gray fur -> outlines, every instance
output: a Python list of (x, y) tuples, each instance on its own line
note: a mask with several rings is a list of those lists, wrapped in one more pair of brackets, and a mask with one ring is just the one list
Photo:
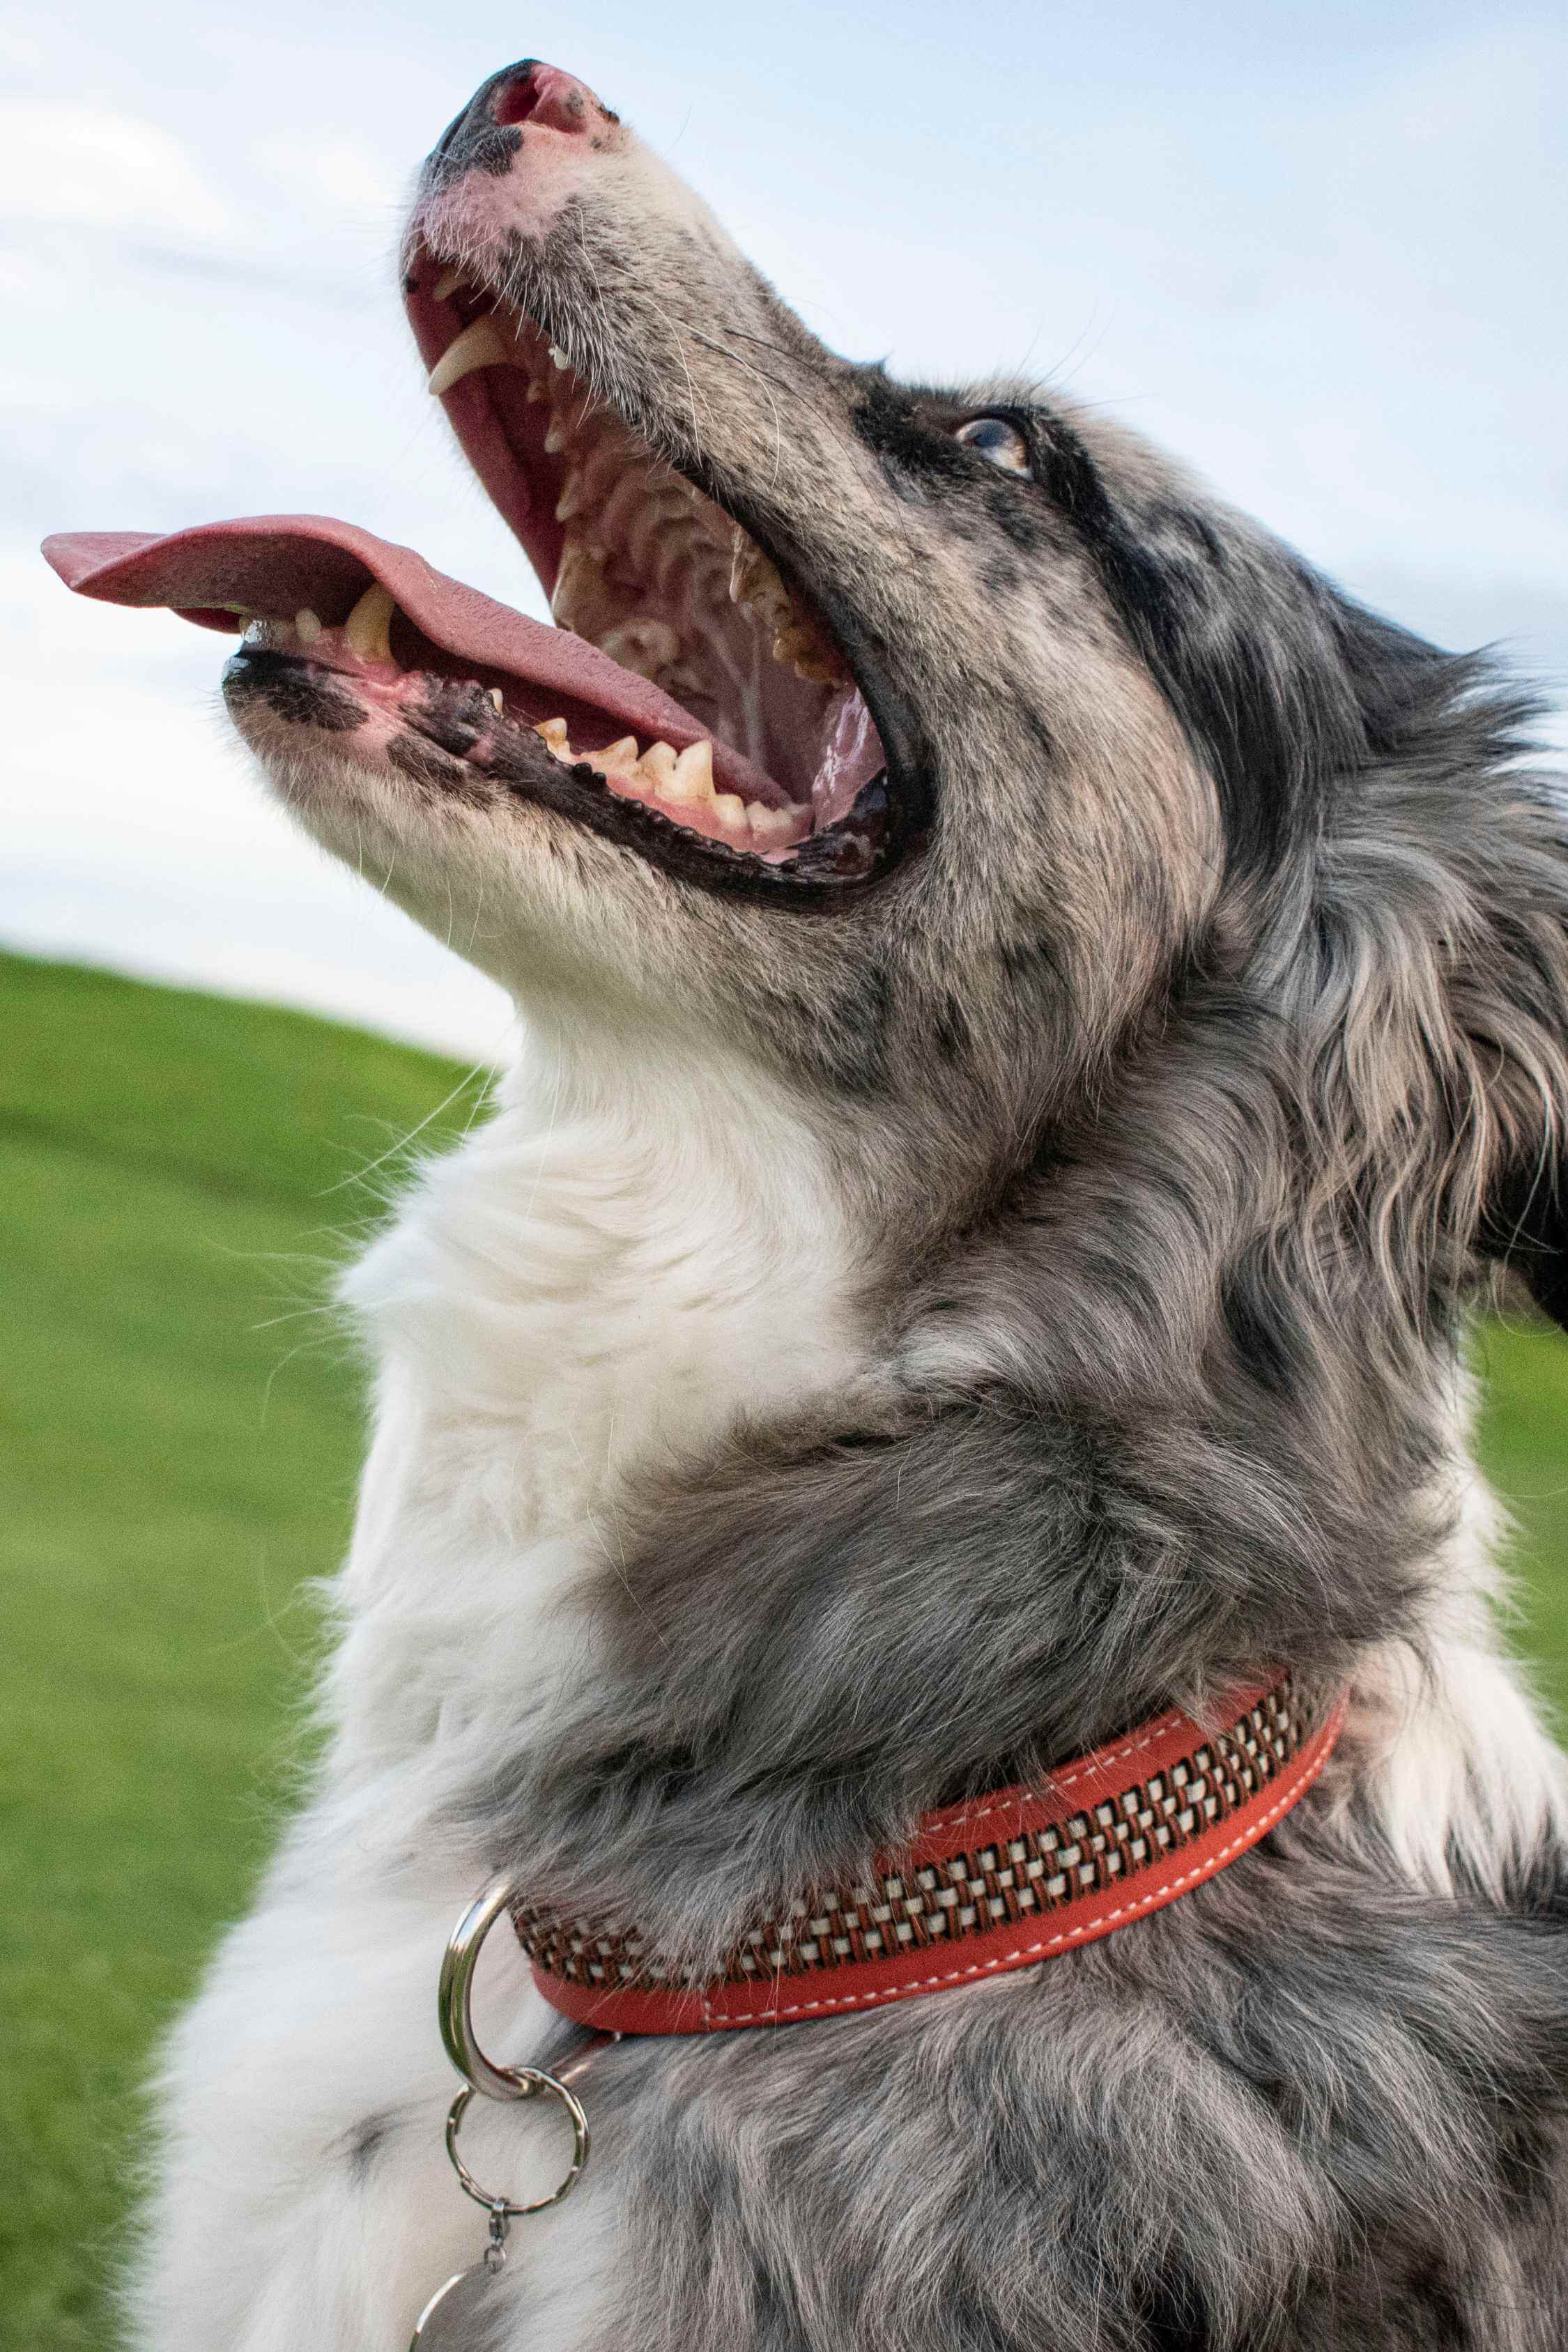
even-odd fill
[[(750, 1916), (896, 1843), (920, 1810), (1038, 1769), (1172, 1701), (1195, 1710), (1281, 1660), (1327, 1691), (1392, 1639), (1427, 1640), (1457, 1502), (1455, 1394), (1465, 1315), (1492, 1258), (1512, 1254), (1549, 1300), (1562, 1286), (1554, 1167), (1568, 1100), (1568, 857), (1560, 810), (1519, 756), (1529, 713), (1481, 662), (1447, 656), (1371, 616), (1131, 436), (1038, 390), (910, 391), (826, 352), (726, 244), (681, 215), (626, 210), (612, 184), (542, 241), (472, 255), (646, 438), (749, 528), (828, 615), (871, 703), (921, 838), (885, 880), (826, 910), (711, 894), (585, 835), (579, 877), (626, 913), (627, 958), (677, 953), (692, 1004), (787, 1076), (828, 1146), (862, 1230), (877, 1378), (795, 1426), (739, 1425), (703, 1459), (649, 1475), (597, 1599), (603, 1668), (542, 1753), (530, 1723), (460, 1810), (538, 1899), (639, 1922), (668, 1961), (712, 1962)], [(600, 2149), (623, 2211), (625, 2308), (603, 2342), (660, 2352), (1285, 2352), (1310, 2347), (1547, 2348), (1568, 2335), (1568, 1857), (1547, 1840), (1441, 1901), (1412, 1886), (1366, 1802), (1354, 1740), (1315, 1795), (1260, 1850), (1157, 1919), (1038, 1972), (828, 2025), (619, 2049), (595, 2067)], [(1036, 482), (1001, 478), (951, 437), (956, 418), (1005, 404), (1034, 436)], [(427, 192), (426, 231), (452, 182), (444, 161)]]
[[(1454, 1356), (1498, 1184), (1527, 1169), (1543, 1202), (1568, 1091), (1568, 871), (1559, 811), (1516, 760), (1525, 712), (1481, 664), (1447, 657), (1373, 618), (1122, 434), (1031, 396), (1040, 484), (986, 479), (944, 436), (959, 400), (908, 392), (828, 358), (755, 280), (695, 247), (647, 269), (634, 226), (584, 215), (552, 251), (513, 251), (510, 283), (640, 429), (755, 530), (820, 598), (934, 811), (931, 842), (864, 906), (830, 920), (695, 907), (757, 1037), (810, 1090), (850, 1185), (883, 1204), (887, 1249), (868, 1280), (885, 1377), (806, 1427), (744, 1429), (653, 1491), (600, 1600), (610, 1664), (546, 1758), (524, 1750), (472, 1795), (495, 1859), (550, 1899), (638, 1919), (671, 1958), (711, 1960), (748, 1916), (894, 1843), (918, 1810), (1038, 1767), (1173, 1699), (1192, 1708), (1279, 1657), (1328, 1686), (1392, 1633), (1418, 1643), (1449, 1515)], [(1568, 2326), (1563, 2101), (1568, 2080), (1568, 1876), (1559, 1852), (1526, 1856), (1510, 1901), (1436, 1902), (1401, 1885), (1345, 1770), (1262, 1851), (1159, 1920), (1029, 1978), (814, 2029), (617, 2052), (595, 2082), (628, 2199), (626, 2331), (645, 2346), (969, 2350), (1556, 2345)], [(668, 393), (689, 370), (703, 431)]]

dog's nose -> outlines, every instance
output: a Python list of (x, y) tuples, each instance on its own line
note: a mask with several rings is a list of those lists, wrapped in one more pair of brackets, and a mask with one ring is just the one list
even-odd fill
[(493, 121), (501, 127), (532, 122), (569, 134), (584, 132), (604, 110), (584, 84), (562, 69), (534, 59), (510, 68), (492, 85), (491, 113)]
[(523, 142), (523, 126), (538, 126), (566, 136), (584, 136), (616, 120), (584, 83), (560, 68), (531, 58), (517, 62), (490, 76), (444, 133), (426, 165), (427, 184), (443, 188), (474, 170), (499, 177), (508, 173)]

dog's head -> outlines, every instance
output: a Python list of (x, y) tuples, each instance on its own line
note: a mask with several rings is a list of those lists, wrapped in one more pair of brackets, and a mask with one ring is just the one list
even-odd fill
[[(1405, 1261), (1391, 1236), (1521, 1251), (1544, 1296), (1562, 1301), (1551, 1161), (1563, 1086), (1564, 866), (1548, 804), (1511, 773), (1513, 714), (1472, 671), (1363, 614), (1133, 437), (1026, 386), (913, 389), (825, 350), (758, 277), (695, 196), (580, 82), (531, 60), (487, 81), (428, 159), (405, 246), (410, 324), (463, 447), (550, 594), (559, 626), (541, 628), (346, 525), (294, 518), (58, 556), (92, 593), (257, 615), (226, 678), (234, 719), (301, 820), (548, 1018), (725, 1045), (771, 1066), (847, 1137), (889, 1203), (921, 1204), (909, 1232), (960, 1222), (1047, 1151), (1069, 1161), (1104, 1112), (1113, 1073), (1143, 1070), (1198, 1020), (1231, 1024), (1275, 1116), (1296, 1129), (1284, 1183), (1340, 1224), (1350, 1215), (1408, 1286), (1428, 1279), (1433, 1250)], [(1253, 1191), (1254, 1223), (1285, 1212)]]

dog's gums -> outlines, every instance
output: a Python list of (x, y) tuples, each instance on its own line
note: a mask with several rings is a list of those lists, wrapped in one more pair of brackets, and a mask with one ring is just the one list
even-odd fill
[[(441, 351), (428, 375), (480, 478), (531, 558), (557, 623), (552, 660), (539, 660), (541, 629), (516, 614), (501, 645), (476, 640), (459, 595), (440, 595), (436, 614), (407, 611), (384, 543), (353, 532), (363, 566), (322, 576), (318, 548), (278, 525), (258, 569), (239, 524), (180, 535), (188, 553), (173, 567), (156, 560), (172, 542), (135, 542), (132, 562), (84, 562), (128, 541), (52, 542), (67, 578), (94, 593), (174, 604), (190, 617), (243, 633), (224, 684), (236, 718), (258, 704), (300, 727), (345, 733), (348, 699), (384, 722), (362, 736), (355, 756), (456, 788), (485, 782), (537, 800), (538, 764), (519, 753), (519, 735), (532, 731), (584, 785), (563, 812), (689, 877), (724, 888), (840, 887), (879, 872), (903, 845), (882, 742), (847, 662), (809, 600), (723, 509), (653, 452), (589, 386), (531, 318), (418, 246), (405, 268), (405, 295), (421, 348)], [(452, 727), (454, 685), (492, 706), (493, 719)], [(599, 656), (590, 666), (559, 646), (562, 635)], [(424, 735), (443, 757), (420, 758), (407, 744)]]
[[(665, 822), (647, 837), (654, 856), (667, 826), (745, 860), (783, 866), (807, 843), (843, 834), (866, 786), (887, 764), (870, 714), (824, 623), (739, 526), (648, 447), (596, 396), (533, 322), (455, 269), (440, 270), (421, 252), (406, 273), (405, 296), (426, 327), (439, 313), (451, 338), (429, 375), (429, 392), (446, 399), (483, 370), (485, 404), (510, 460), (499, 502), (531, 556), (559, 625), (678, 702), (691, 726), (685, 746), (647, 730), (616, 732), (617, 713), (603, 706), (540, 714), (536, 681), (521, 673), (485, 687), (498, 719), (454, 754), (480, 769), (495, 770), (517, 728), (532, 729), (563, 766), (585, 770), (606, 796), (637, 804)], [(464, 679), (460, 662), (424, 640), (378, 581), (333, 625), (307, 605), (290, 618), (241, 612), (246, 647), (342, 672), (422, 722), (411, 681)], [(884, 825), (869, 825), (864, 803), (855, 824), (856, 856), (839, 861), (840, 873), (862, 878), (886, 846)], [(241, 658), (229, 690), (242, 698), (276, 680)], [(473, 391), (455, 409), (461, 438)]]
[[(739, 851), (774, 856), (798, 845), (811, 832), (808, 809), (780, 807), (715, 790), (712, 743), (705, 738), (679, 752), (664, 740), (643, 746), (629, 734), (592, 753), (573, 747), (564, 716), (541, 720), (522, 719), (564, 767), (584, 766), (614, 795), (637, 803), (687, 829)], [(398, 614), (389, 592), (378, 584), (366, 590), (340, 627), (329, 627), (307, 606), (289, 622), (247, 618), (243, 651), (278, 655), (306, 668), (334, 669), (355, 679), (362, 691), (390, 688), (395, 703), (406, 674), (391, 651), (391, 626)], [(496, 717), (493, 725), (480, 717), (479, 731), (464, 747), (465, 757), (483, 761), (488, 750), (492, 766), (510, 722), (504, 687), (480, 688)], [(247, 692), (258, 675), (253, 667)]]

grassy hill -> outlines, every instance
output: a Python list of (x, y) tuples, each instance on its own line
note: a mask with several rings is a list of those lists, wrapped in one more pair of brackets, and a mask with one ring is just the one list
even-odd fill
[[(0, 1246), (6, 1325), (0, 1354), (0, 1570), (6, 1599), (0, 1675), (0, 1999), (6, 2044), (0, 2087), (0, 2346), (7, 2352), (60, 2352), (110, 2341), (106, 2289), (139, 2142), (138, 2089), (155, 2035), (187, 1992), (217, 1927), (245, 1903), (308, 1741), (302, 1707), (316, 1637), (307, 1589), (339, 1556), (348, 1528), (361, 1440), (361, 1381), (341, 1332), (320, 1310), (329, 1274), (374, 1213), (405, 1137), (423, 1122), (422, 1147), (472, 1118), (479, 1085), (438, 1058), (298, 1015), (0, 956)], [(1541, 1330), (1488, 1328), (1477, 1351), (1489, 1382), (1484, 1452), (1523, 1529), (1521, 1635), (1556, 1697), (1568, 1702), (1568, 1343)]]
[(315, 1634), (303, 1588), (333, 1566), (349, 1525), (361, 1439), (360, 1380), (342, 1334), (318, 1312), (329, 1273), (376, 1203), (357, 1174), (434, 1112), (427, 1137), (472, 1115), (475, 1088), (437, 1058), (301, 1016), (8, 958), (0, 960), (0, 1248), (6, 1327), (0, 1354), (0, 1573), (6, 1599), (0, 1656), (0, 1998), (6, 2045), (0, 2084), (0, 2345), (22, 2352), (106, 2346), (110, 2337), (102, 2289), (137, 2138), (136, 2091), (153, 2036), (188, 1990), (217, 1924), (241, 1906), (272, 1837), (303, 1739), (301, 1705)]

